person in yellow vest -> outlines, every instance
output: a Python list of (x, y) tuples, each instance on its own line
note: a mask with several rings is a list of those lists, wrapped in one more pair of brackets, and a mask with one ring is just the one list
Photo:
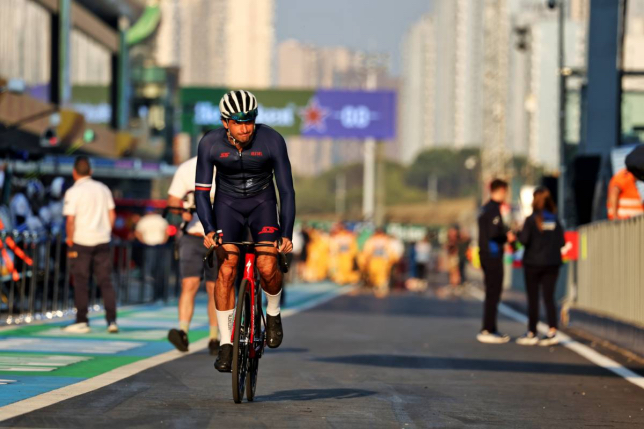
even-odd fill
[(357, 240), (354, 234), (346, 229), (342, 223), (338, 223), (333, 228), (330, 239), (330, 261), (329, 272), (331, 280), (339, 285), (343, 285), (355, 283), (359, 280), (359, 272), (354, 269), (355, 262), (358, 252)]
[(368, 280), (369, 285), (374, 288), (374, 293), (379, 297), (384, 297), (388, 292), (392, 265), (398, 259), (395, 251), (392, 247), (392, 243), (391, 239), (382, 228), (377, 228), (375, 232), (365, 243), (363, 251), (363, 260), (365, 276)]
[(608, 219), (613, 220), (626, 219), (644, 214), (644, 205), (636, 184), (637, 180), (634, 175), (624, 168), (613, 176), (609, 184), (607, 204), (608, 214)]
[(309, 282), (318, 282), (326, 279), (329, 267), (329, 239), (327, 234), (320, 229), (311, 229), (309, 233), (310, 235), (310, 241), (307, 247), (308, 256), (306, 261), (305, 280)]

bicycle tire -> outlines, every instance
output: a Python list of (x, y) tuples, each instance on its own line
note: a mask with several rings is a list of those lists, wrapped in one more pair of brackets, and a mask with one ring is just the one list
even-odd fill
[[(248, 374), (246, 378), (246, 396), (248, 401), (252, 402), (254, 399), (256, 391), (259, 367), (259, 357), (257, 354), (255, 358), (249, 358), (248, 367)], [(263, 341), (262, 330), (261, 298), (261, 293), (258, 289), (255, 306), (256, 316), (254, 337)]]
[(239, 341), (243, 340), (242, 335), (249, 337), (249, 330), (250, 320), (248, 316), (250, 313), (250, 295), (247, 289), (247, 280), (243, 280), (240, 286), (235, 313), (233, 346), (232, 379), (233, 398), (235, 403), (241, 403), (243, 399), (248, 369), (248, 341), (244, 344)]

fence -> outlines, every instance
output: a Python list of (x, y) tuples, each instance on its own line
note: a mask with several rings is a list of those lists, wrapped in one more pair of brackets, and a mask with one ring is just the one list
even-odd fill
[[(2, 254), (2, 276), (0, 276), (0, 324), (18, 324), (66, 316), (74, 313), (73, 286), (73, 277), (70, 273), (67, 255), (67, 247), (61, 235), (45, 235), (0, 231), (0, 250)], [(180, 290), (180, 280), (178, 275), (178, 263), (173, 241), (161, 246), (148, 247), (134, 241), (114, 240), (111, 244), (111, 253), (113, 260), (113, 269), (112, 278), (118, 305), (123, 305), (154, 302), (160, 300), (166, 301), (172, 296), (177, 297)], [(90, 311), (100, 309), (99, 289), (93, 279), (90, 284)]]
[(580, 257), (578, 265), (576, 290), (570, 291), (572, 307), (626, 322), (644, 326), (644, 243), (644, 215), (633, 219), (615, 222), (600, 222), (580, 227)]

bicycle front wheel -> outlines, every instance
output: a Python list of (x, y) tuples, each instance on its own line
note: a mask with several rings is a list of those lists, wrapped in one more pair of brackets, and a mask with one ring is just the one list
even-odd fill
[(243, 280), (240, 286), (237, 302), (234, 323), (233, 353), (232, 370), (232, 382), (233, 398), (235, 403), (241, 403), (243, 398), (248, 370), (248, 365), (250, 334), (250, 319), (251, 315), (250, 306), (250, 292), (248, 289), (247, 280)]

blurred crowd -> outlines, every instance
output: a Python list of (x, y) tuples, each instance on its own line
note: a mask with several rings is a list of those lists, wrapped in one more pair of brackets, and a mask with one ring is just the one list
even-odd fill
[(20, 176), (7, 173), (5, 167), (0, 167), (0, 230), (39, 233), (51, 233), (56, 234), (64, 230), (63, 199), (65, 187), (65, 180), (61, 177), (56, 177), (49, 179), (30, 176)]
[(303, 224), (296, 228), (293, 241), (294, 247), (295, 281), (316, 282), (328, 280), (341, 285), (358, 284), (372, 289), (376, 295), (385, 295), (392, 289), (405, 289), (415, 291), (423, 291), (428, 287), (431, 276), (439, 271), (449, 271), (449, 284), (455, 288), (466, 282), (466, 267), (471, 254), (471, 241), (468, 234), (464, 232), (457, 226), (453, 226), (444, 234), (427, 234), (417, 241), (406, 241), (382, 228), (374, 228), (367, 224), (352, 224), (337, 223), (327, 229), (319, 225), (311, 225)]

